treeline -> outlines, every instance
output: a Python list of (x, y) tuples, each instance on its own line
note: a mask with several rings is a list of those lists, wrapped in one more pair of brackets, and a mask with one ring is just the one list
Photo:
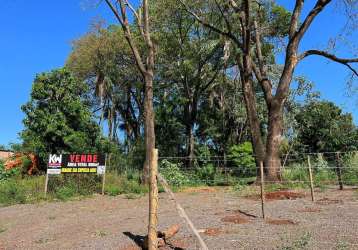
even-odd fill
[[(246, 15), (251, 18), (246, 24), (236, 10), (245, 6), (230, 6), (217, 1), (188, 1), (186, 6), (175, 0), (155, 0), (150, 7), (151, 35), (155, 45), (154, 101), (156, 145), (162, 157), (185, 157), (185, 167), (192, 167), (195, 157), (202, 154), (227, 157), (249, 151), (256, 156), (256, 162), (265, 159), (269, 162), (277, 161), (278, 157), (289, 152), (315, 152), (356, 150), (358, 146), (358, 131), (351, 114), (346, 114), (333, 103), (320, 99), (311, 82), (303, 76), (295, 76), (290, 72), (292, 79), (288, 82), (282, 82), (288, 62), (283, 65), (278, 64), (275, 59), (282, 40), (288, 39), (288, 44), (295, 42), (295, 34), (300, 36), (299, 23), (289, 11), (272, 1), (259, 5), (252, 4)], [(41, 74), (36, 77), (29, 102), (23, 106), (25, 130), (21, 134), (24, 149), (40, 154), (43, 165), (48, 152), (64, 152), (99, 151), (110, 153), (114, 162), (127, 157), (140, 168), (145, 154), (144, 129), (145, 114), (144, 107), (145, 90), (143, 75), (139, 72), (130, 47), (120, 26), (112, 25), (107, 26), (101, 22), (95, 22), (89, 32), (73, 42), (72, 50), (63, 69)], [(142, 55), (146, 54), (148, 49), (141, 39), (137, 27), (139, 23), (135, 20), (131, 25), (131, 30)], [(276, 169), (279, 164), (267, 164), (266, 168)], [(252, 61), (251, 65), (243, 65), (248, 57)], [(207, 25), (214, 24), (220, 31)], [(271, 173), (271, 178), (276, 179), (276, 173)], [(240, 41), (247, 42), (246, 47)]]

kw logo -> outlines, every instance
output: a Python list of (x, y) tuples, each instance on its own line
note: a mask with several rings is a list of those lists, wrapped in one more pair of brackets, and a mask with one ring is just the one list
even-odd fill
[(50, 155), (49, 158), (49, 166), (60, 166), (62, 162), (62, 155)]

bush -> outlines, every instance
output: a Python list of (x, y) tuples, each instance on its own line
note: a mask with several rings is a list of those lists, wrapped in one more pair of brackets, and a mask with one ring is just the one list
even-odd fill
[(0, 161), (0, 181), (6, 180), (15, 176), (19, 175), (20, 172), (18, 168), (14, 168), (9, 170), (5, 170), (4, 162), (2, 161)]
[(189, 179), (188, 178), (181, 170), (182, 164), (178, 164), (172, 163), (167, 160), (163, 160), (160, 164), (160, 172), (170, 185), (176, 186), (178, 187), (183, 186), (189, 183)]
[(212, 163), (210, 163), (208, 164), (203, 166), (196, 169), (196, 174), (200, 180), (207, 184), (213, 184), (213, 182), (215, 178), (216, 174), (216, 169)]
[(110, 185), (106, 187), (105, 192), (107, 194), (110, 196), (116, 196), (120, 194), (121, 194), (121, 190), (118, 186)]
[(237, 169), (237, 174), (241, 177), (251, 177), (256, 175), (256, 165), (255, 160), (253, 156), (253, 150), (252, 145), (249, 141), (239, 145), (235, 145), (230, 148), (229, 153), (229, 161), (230, 159), (232, 165)]

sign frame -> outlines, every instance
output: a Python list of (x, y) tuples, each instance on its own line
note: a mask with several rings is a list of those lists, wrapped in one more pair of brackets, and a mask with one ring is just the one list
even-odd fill
[(93, 174), (102, 175), (102, 195), (104, 195), (105, 180), (107, 159), (107, 154), (90, 153), (82, 154), (50, 154), (48, 159), (48, 163), (46, 171), (45, 188), (44, 193), (46, 198), (48, 187), (48, 183), (51, 176), (57, 176), (63, 174)]

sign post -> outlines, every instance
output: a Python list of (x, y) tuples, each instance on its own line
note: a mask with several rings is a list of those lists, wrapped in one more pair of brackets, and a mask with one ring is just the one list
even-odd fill
[(44, 195), (46, 199), (48, 187), (49, 176), (48, 173), (46, 173), (45, 186)]
[(107, 153), (105, 157), (105, 161), (104, 170), (102, 176), (102, 195), (104, 195), (105, 189), (105, 184), (106, 176), (105, 172), (107, 171), (105, 171), (107, 160)]

